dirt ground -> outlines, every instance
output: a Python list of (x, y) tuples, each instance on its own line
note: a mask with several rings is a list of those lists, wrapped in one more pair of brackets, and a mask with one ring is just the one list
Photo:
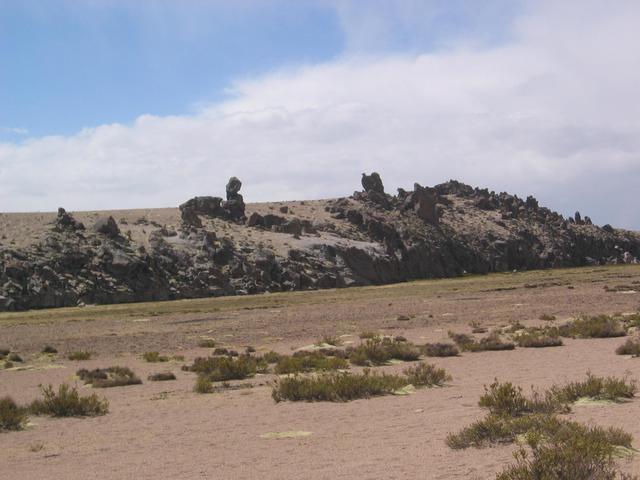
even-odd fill
[[(389, 396), (343, 403), (275, 403), (271, 398), (272, 375), (260, 375), (250, 380), (251, 387), (204, 395), (192, 392), (196, 374), (181, 371), (180, 366), (211, 351), (196, 346), (203, 337), (240, 350), (251, 344), (260, 352), (273, 349), (282, 353), (314, 342), (324, 334), (341, 335), (344, 342), (359, 342), (358, 334), (364, 330), (404, 336), (417, 344), (447, 339), (447, 330), (470, 333), (470, 321), (494, 328), (518, 321), (528, 326), (542, 323), (541, 314), (555, 315), (557, 324), (579, 314), (638, 312), (640, 303), (640, 265), (506, 274), (339, 290), (66, 309), (0, 315), (0, 347), (6, 346), (24, 356), (26, 368), (0, 370), (0, 397), (9, 395), (22, 404), (39, 397), (39, 384), (75, 383), (83, 393), (93, 392), (75, 378), (76, 369), (128, 365), (145, 381), (142, 385), (93, 390), (110, 401), (108, 415), (86, 419), (53, 419), (35, 416), (25, 431), (0, 434), (0, 472), (13, 479), (190, 479), (194, 478), (217, 479), (382, 479), (490, 479), (512, 461), (513, 446), (453, 451), (444, 444), (447, 433), (454, 432), (485, 415), (476, 404), (484, 386), (496, 378), (521, 385), (525, 390), (583, 378), (586, 372), (640, 379), (640, 359), (615, 355), (614, 350), (624, 339), (566, 340), (563, 347), (463, 354), (458, 357), (426, 359), (448, 371), (454, 379), (444, 388), (422, 389), (408, 396)], [(591, 424), (622, 427), (633, 435), (640, 447), (640, 399), (620, 404), (575, 406), (569, 417)], [(185, 355), (185, 362), (145, 363), (140, 354), (153, 349), (167, 355)], [(146, 382), (148, 373), (171, 370), (178, 380), (167, 382)], [(68, 362), (64, 353), (86, 349), (95, 353), (90, 361)], [(624, 469), (640, 475), (640, 455), (621, 460)], [(45, 344), (56, 346), (60, 354), (52, 360), (37, 355)], [(293, 438), (272, 438), (275, 432), (299, 432)], [(382, 367), (383, 371), (401, 371), (407, 364)]]

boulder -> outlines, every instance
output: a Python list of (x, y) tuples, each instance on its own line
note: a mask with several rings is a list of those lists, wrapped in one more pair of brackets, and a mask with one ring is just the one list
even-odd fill
[(72, 215), (66, 212), (64, 208), (60, 207), (58, 210), (57, 217), (55, 223), (54, 229), (58, 231), (80, 231), (85, 229), (85, 226), (80, 222), (74, 219)]
[(120, 231), (118, 226), (115, 220), (111, 215), (107, 217), (102, 217), (97, 220), (93, 227), (93, 231), (99, 234), (105, 235), (110, 238), (116, 238), (120, 235)]

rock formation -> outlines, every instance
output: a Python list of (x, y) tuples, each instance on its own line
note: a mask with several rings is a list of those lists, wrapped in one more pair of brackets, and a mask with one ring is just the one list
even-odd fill
[(50, 223), (44, 223), (38, 239), (18, 247), (8, 242), (0, 243), (0, 311), (87, 304), (144, 301), (377, 284), (474, 273), (618, 263), (637, 263), (640, 256), (640, 234), (607, 226), (599, 227), (577, 213), (572, 220), (539, 205), (537, 199), (478, 189), (454, 180), (428, 188), (416, 183), (411, 192), (400, 188), (395, 196), (387, 194), (379, 174), (362, 175), (363, 192), (356, 192), (350, 197), (285, 205), (246, 206), (240, 193), (241, 181), (231, 177), (226, 188), (226, 200), (213, 196), (195, 197), (182, 204), (167, 226), (142, 218), (121, 219), (120, 228), (109, 214), (95, 220), (93, 216), (77, 217), (95, 222), (90, 230), (61, 207)]

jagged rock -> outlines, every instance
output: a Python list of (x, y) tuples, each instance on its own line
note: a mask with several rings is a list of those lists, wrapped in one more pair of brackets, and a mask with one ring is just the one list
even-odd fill
[(264, 220), (263, 216), (256, 212), (253, 212), (249, 217), (246, 223), (247, 226), (250, 227), (260, 226), (264, 225)]
[(72, 215), (66, 212), (66, 211), (63, 207), (58, 208), (57, 217), (55, 223), (55, 229), (58, 231), (80, 231), (85, 229), (85, 226), (80, 222), (74, 219)]
[(574, 220), (576, 224), (581, 224), (583, 223), (580, 212), (578, 211), (576, 211), (574, 216)]
[(238, 193), (242, 185), (241, 181), (235, 177), (231, 177), (228, 182), (226, 188), (226, 196), (227, 200), (223, 205), (230, 218), (234, 220), (245, 220), (245, 205), (242, 195)]
[(120, 231), (118, 226), (115, 220), (111, 215), (107, 217), (102, 217), (97, 220), (93, 227), (94, 232), (105, 235), (110, 238), (116, 238), (120, 235)]
[(373, 172), (369, 175), (364, 174), (366, 173), (362, 173), (362, 177), (361, 181), (363, 189), (367, 193), (376, 192), (374, 193), (384, 194), (384, 186), (379, 174), (377, 172)]
[(289, 210), (288, 206), (284, 205), (286, 206), (281, 206), (279, 209), (280, 213), (286, 214), (290, 211)]
[(439, 220), (438, 212), (436, 206), (437, 197), (434, 191), (425, 188), (416, 183), (414, 186), (414, 191), (412, 195), (413, 209), (417, 216), (424, 221), (438, 226)]

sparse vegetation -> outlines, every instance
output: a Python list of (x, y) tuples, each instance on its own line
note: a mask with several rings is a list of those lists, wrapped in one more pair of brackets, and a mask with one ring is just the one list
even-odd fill
[(0, 432), (5, 431), (13, 431), (22, 430), (28, 421), (27, 410), (19, 406), (9, 397), (7, 396), (0, 399)]
[(570, 403), (574, 402), (581, 398), (587, 398), (597, 400), (619, 401), (623, 399), (633, 398), (637, 390), (637, 384), (633, 381), (628, 381), (624, 378), (606, 377), (599, 377), (587, 372), (587, 379), (583, 381), (573, 382), (567, 384), (563, 386), (553, 386), (550, 391), (560, 402)]
[(283, 355), (273, 351), (270, 351), (265, 353), (265, 354), (261, 356), (261, 359), (268, 364), (274, 364), (278, 363), (283, 356)]
[(274, 369), (275, 373), (280, 374), (286, 374), (315, 371), (337, 370), (349, 368), (349, 364), (345, 359), (331, 356), (326, 356), (319, 352), (299, 352), (293, 356), (281, 356)]
[(531, 431), (525, 436), (530, 452), (521, 447), (515, 454), (516, 463), (497, 475), (496, 480), (536, 480), (543, 479), (566, 480), (631, 480), (638, 479), (620, 472), (615, 463), (616, 447), (631, 448), (631, 436), (618, 429), (604, 429), (600, 427), (588, 427), (575, 422), (562, 421), (553, 432), (545, 431)]
[(500, 383), (496, 380), (490, 385), (485, 387), (485, 393), (480, 397), (479, 406), (488, 409), (491, 414), (513, 417), (534, 413), (564, 413), (568, 412), (568, 407), (561, 401), (549, 392), (542, 394), (534, 390), (531, 397), (525, 397), (522, 392), (522, 388), (514, 386), (511, 382)]
[(563, 344), (562, 339), (557, 334), (552, 332), (551, 329), (545, 329), (529, 328), (517, 335), (514, 339), (519, 347), (530, 348), (540, 348), (562, 346)]
[(330, 373), (309, 377), (305, 377), (298, 375), (277, 380), (272, 391), (272, 397), (277, 402), (286, 401), (325, 401), (342, 402), (356, 399), (389, 394), (407, 385), (406, 379), (398, 375), (381, 374), (365, 369), (362, 374), (336, 373)]
[(621, 322), (616, 318), (605, 315), (599, 315), (597, 316), (582, 316), (559, 327), (559, 333), (561, 336), (575, 338), (604, 338), (625, 336), (626, 332), (625, 328)]
[(443, 386), (445, 382), (450, 381), (452, 378), (444, 369), (438, 368), (431, 364), (420, 362), (415, 366), (404, 369), (403, 373), (406, 377), (407, 382), (416, 387), (422, 387)]
[(615, 350), (616, 354), (621, 355), (630, 355), (636, 357), (640, 357), (640, 339), (634, 339), (628, 338), (626, 342), (621, 345)]
[(10, 353), (9, 354), (6, 358), (9, 362), (13, 362), (22, 363), (23, 361), (22, 357), (16, 353), (14, 352)]
[(478, 352), (485, 351), (492, 351), (513, 350), (516, 346), (511, 342), (505, 342), (501, 339), (499, 334), (495, 332), (477, 341), (471, 336), (464, 334), (449, 332), (449, 336), (457, 345), (462, 351)]
[(57, 354), (58, 352), (58, 350), (54, 347), (50, 345), (45, 345), (42, 350), (41, 353), (46, 354)]
[(425, 344), (421, 349), (423, 354), (429, 357), (446, 357), (455, 356), (459, 355), (459, 351), (457, 347), (453, 344), (449, 343), (433, 343), (429, 344)]
[(343, 343), (339, 337), (330, 335), (325, 335), (315, 343), (317, 344), (315, 345), (321, 346), (325, 344), (333, 346), (339, 346)]
[(105, 399), (101, 399), (95, 394), (83, 397), (79, 395), (77, 389), (66, 384), (61, 384), (56, 392), (52, 385), (41, 387), (42, 391), (42, 399), (35, 400), (30, 407), (30, 411), (35, 415), (47, 415), (57, 417), (71, 417), (92, 416), (105, 415), (108, 411), (108, 401)]
[(197, 357), (192, 365), (183, 367), (184, 370), (195, 372), (211, 381), (224, 381), (229, 380), (242, 379), (256, 375), (259, 366), (262, 362), (254, 357), (246, 356), (240, 356), (234, 359), (230, 357)]
[(165, 381), (176, 380), (176, 376), (171, 372), (160, 372), (158, 373), (151, 374), (148, 376), (148, 380), (153, 381)]
[(375, 338), (380, 336), (377, 332), (371, 331), (364, 331), (360, 333), (359, 338), (363, 340)]
[(213, 339), (202, 339), (198, 342), (198, 346), (202, 348), (215, 348), (217, 344), (215, 340)]
[(194, 387), (194, 392), (204, 394), (213, 392), (213, 384), (208, 378), (204, 376), (198, 375)]
[(153, 363), (165, 362), (169, 361), (169, 357), (161, 355), (160, 354), (159, 352), (155, 351), (149, 351), (151, 352), (146, 352), (143, 354), (143, 358), (146, 362)]
[(545, 321), (552, 321), (556, 320), (556, 316), (554, 315), (544, 313), (540, 315), (539, 319)]
[(81, 380), (86, 384), (90, 384), (95, 388), (105, 388), (141, 384), (142, 382), (134, 373), (134, 372), (127, 367), (113, 366), (105, 369), (96, 369), (92, 370), (82, 369), (77, 371), (76, 373)]
[(4, 359), (6, 357), (11, 353), (10, 349), (6, 348), (0, 348), (0, 360)]
[(407, 361), (414, 361), (419, 359), (420, 353), (416, 346), (408, 342), (400, 342), (388, 337), (376, 337), (367, 339), (357, 347), (351, 347), (347, 349), (347, 353), (351, 362), (356, 365), (364, 366), (383, 365), (392, 359)]
[(73, 351), (75, 352), (70, 352), (67, 356), (68, 359), (74, 361), (78, 361), (89, 360), (91, 357), (92, 353), (88, 351)]

